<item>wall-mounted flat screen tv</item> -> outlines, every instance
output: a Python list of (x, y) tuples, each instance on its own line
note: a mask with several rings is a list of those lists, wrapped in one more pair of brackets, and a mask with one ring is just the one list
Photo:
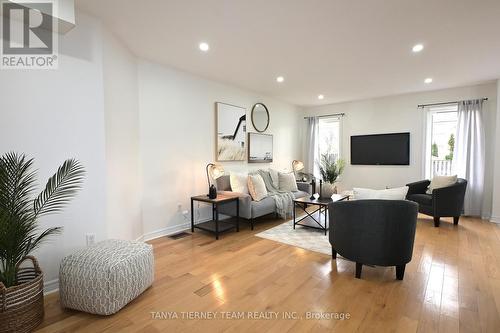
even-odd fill
[(351, 136), (351, 165), (410, 165), (410, 133), (391, 133), (389, 134), (361, 135), (355, 136)]

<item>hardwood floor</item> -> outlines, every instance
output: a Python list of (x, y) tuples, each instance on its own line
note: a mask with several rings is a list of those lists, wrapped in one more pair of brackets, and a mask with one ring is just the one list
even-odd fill
[[(328, 256), (256, 237), (254, 234), (283, 222), (270, 219), (257, 223), (254, 231), (245, 225), (239, 233), (225, 233), (218, 242), (210, 235), (197, 231), (192, 235), (175, 240), (165, 237), (153, 241), (156, 263), (156, 280), (151, 288), (115, 315), (108, 317), (102, 317), (60, 309), (57, 292), (47, 296), (45, 321), (40, 327), (40, 332), (257, 332), (307, 332), (335, 331), (342, 332), (500, 332), (500, 226), (476, 219), (461, 218), (459, 227), (453, 225), (451, 219), (443, 219), (440, 228), (434, 228), (432, 218), (420, 216), (418, 223), (413, 258), (407, 267), (403, 281), (396, 281), (394, 268), (372, 267), (364, 266), (361, 280), (354, 278), (355, 263), (340, 258), (334, 261)], [(306, 319), (306, 312), (333, 312), (350, 314), (349, 320)], [(182, 319), (182, 312), (189, 312), (194, 317), (197, 310), (207, 317), (209, 312), (215, 312), (217, 319)], [(245, 313), (245, 319), (220, 319), (224, 312)], [(273, 320), (248, 318), (248, 312), (255, 312), (261, 315), (273, 316)], [(169, 312), (176, 313), (179, 319), (165, 319)], [(301, 316), (302, 319), (283, 318), (285, 314)], [(153, 315), (165, 317), (153, 320)]]

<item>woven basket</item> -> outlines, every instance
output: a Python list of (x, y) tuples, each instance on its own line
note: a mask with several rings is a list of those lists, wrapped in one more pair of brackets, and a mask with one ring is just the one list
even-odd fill
[[(31, 332), (42, 322), (44, 314), (43, 287), (43, 274), (36, 259), (31, 256), (27, 256), (16, 265), (16, 285), (11, 287), (7, 288), (0, 282), (0, 333), (14, 332), (18, 333), (23, 332)], [(20, 268), (20, 265), (27, 260), (31, 260), (33, 267), (25, 268)]]

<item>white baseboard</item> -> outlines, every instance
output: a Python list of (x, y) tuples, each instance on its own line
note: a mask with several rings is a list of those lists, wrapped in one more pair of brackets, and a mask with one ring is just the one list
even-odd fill
[(495, 223), (496, 223), (500, 224), (500, 217), (493, 216), (490, 218), (490, 222)]
[(59, 290), (59, 281), (58, 279), (54, 279), (49, 281), (44, 282), (44, 293), (45, 295), (50, 294)]
[(177, 233), (183, 231), (184, 231), (190, 228), (190, 223), (185, 223), (177, 225), (171, 226), (154, 231), (147, 233), (142, 236), (141, 235), (142, 241), (147, 241), (155, 239), (161, 237), (166, 236)]
[[(154, 231), (145, 234), (141, 236), (136, 240), (138, 241), (147, 241), (162, 237), (167, 236), (184, 231), (189, 230), (191, 226), (191, 222), (188, 222), (180, 224), (172, 226), (171, 226)], [(196, 224), (206, 222), (212, 219), (204, 219), (196, 222)]]

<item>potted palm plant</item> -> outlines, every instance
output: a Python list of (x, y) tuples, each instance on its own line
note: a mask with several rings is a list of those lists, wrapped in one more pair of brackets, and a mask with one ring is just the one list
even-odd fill
[(320, 169), (320, 174), (323, 181), (322, 189), (320, 195), (321, 197), (328, 198), (337, 192), (335, 183), (337, 182), (338, 178), (342, 173), (344, 169), (345, 164), (344, 160), (338, 159), (337, 160), (333, 154), (322, 154), (321, 157), (319, 169)]
[[(62, 231), (61, 227), (54, 227), (41, 231), (38, 224), (39, 218), (49, 214), (60, 212), (80, 188), (83, 180), (84, 169), (76, 159), (68, 159), (59, 167), (57, 171), (48, 181), (43, 191), (37, 197), (33, 195), (36, 188), (36, 174), (33, 170), (33, 160), (16, 153), (7, 153), (0, 157), (0, 333), (7, 332), (30, 332), (43, 320), (43, 274), (35, 258), (30, 254), (52, 235), (58, 234)], [(31, 261), (32, 267), (26, 267), (22, 264), (27, 260)]]

